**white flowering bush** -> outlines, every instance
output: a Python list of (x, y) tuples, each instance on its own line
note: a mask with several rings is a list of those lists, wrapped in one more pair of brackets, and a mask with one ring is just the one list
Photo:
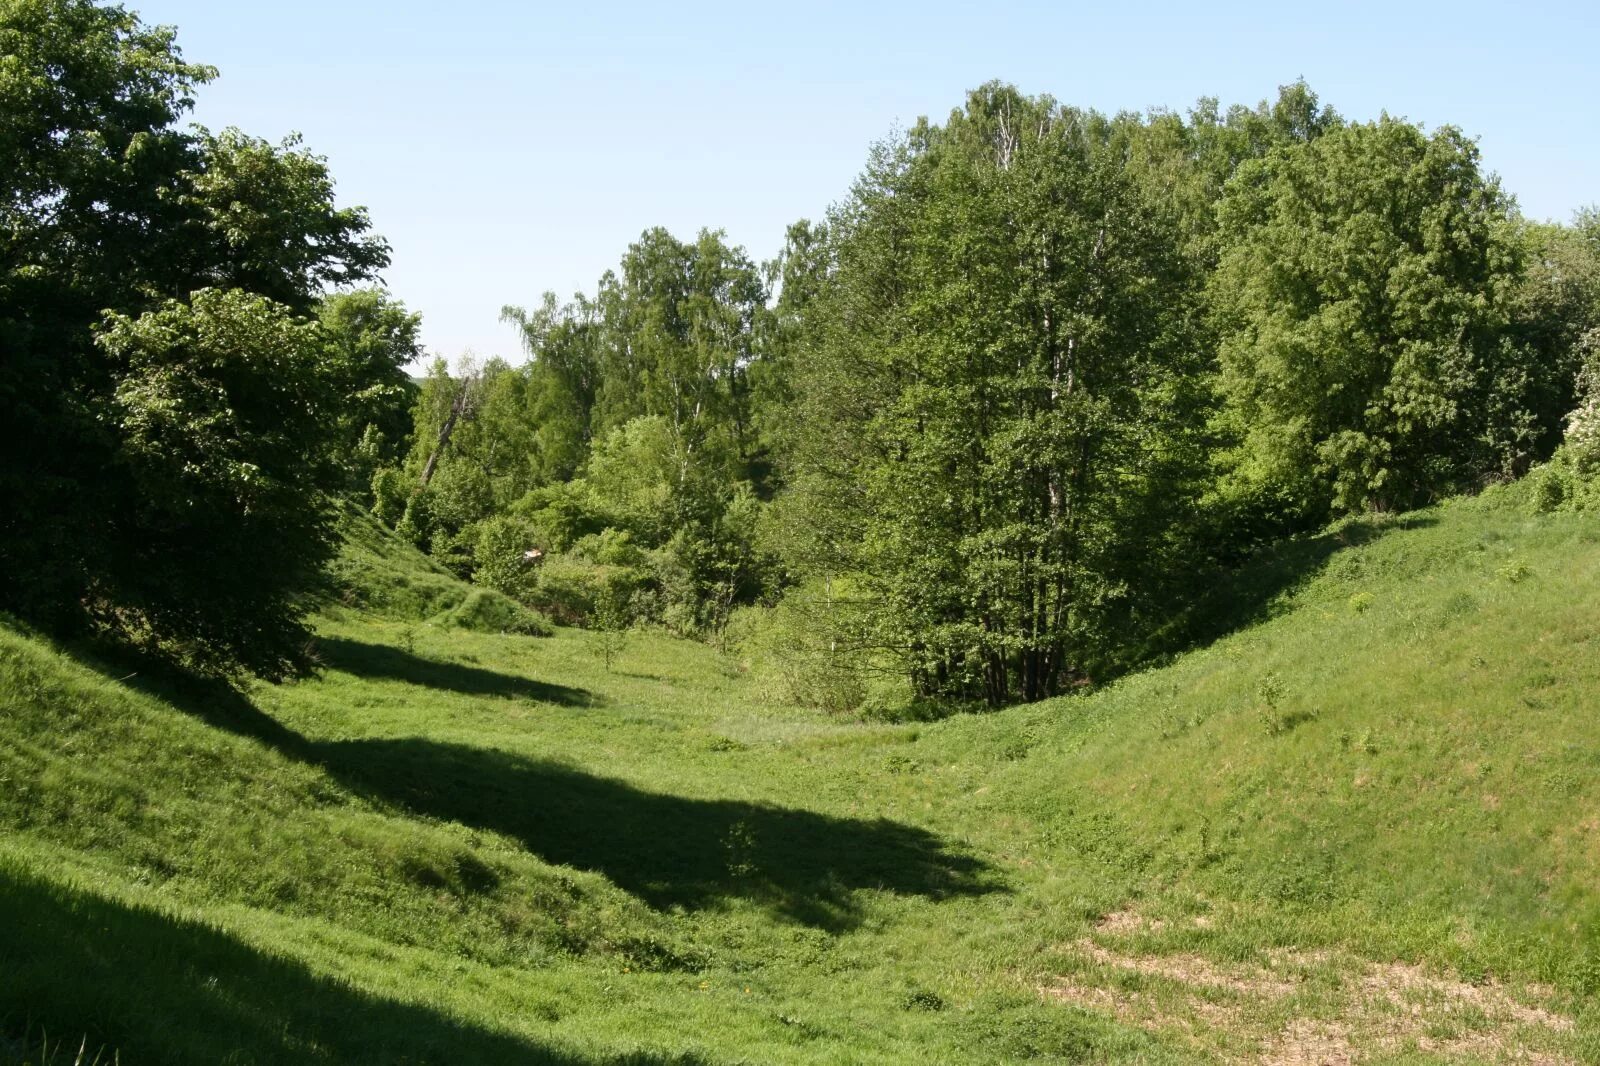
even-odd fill
[(1566, 416), (1563, 443), (1549, 461), (1530, 472), (1529, 502), (1536, 514), (1561, 510), (1587, 510), (1600, 505), (1600, 445), (1600, 329), (1590, 331), (1580, 339), (1577, 353), (1582, 364), (1575, 383), (1579, 399), (1578, 406)]
[(1577, 408), (1567, 416), (1567, 425), (1564, 441), (1564, 447), (1578, 472), (1585, 475), (1592, 473), (1600, 464), (1600, 395), (1591, 390)]

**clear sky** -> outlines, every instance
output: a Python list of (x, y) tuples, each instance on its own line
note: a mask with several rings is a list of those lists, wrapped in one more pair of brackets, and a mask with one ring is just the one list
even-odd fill
[(1531, 217), (1565, 219), (1580, 206), (1600, 201), (1600, 64), (1594, 53), (1600, 15), (1591, 3), (1113, 3), (736, 3), (414, 2), (410, 0), (126, 0), (147, 22), (177, 25), (186, 58), (219, 66), (222, 77), (202, 92), (196, 120), (275, 139), (295, 130), (330, 161), (342, 204), (364, 204), (395, 250), (387, 285), (424, 319), (424, 340), (437, 354), (519, 357), (514, 332), (497, 321), (503, 303), (533, 304), (545, 290), (586, 292), (643, 229), (659, 224), (686, 238), (702, 227), (721, 228), (759, 260), (774, 254), (789, 221), (819, 216), (846, 191), (873, 141), (922, 115), (943, 116), (974, 86), (992, 78), (1100, 111), (1186, 108), (1202, 95), (1252, 104), (1298, 76), (1348, 118), (1368, 119), (1384, 110), (1431, 126), (1452, 123), (1478, 139), (1484, 158)]

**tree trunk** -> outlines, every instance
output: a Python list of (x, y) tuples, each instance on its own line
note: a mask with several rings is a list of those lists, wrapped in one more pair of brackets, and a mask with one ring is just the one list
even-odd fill
[(421, 475), (420, 488), (426, 489), (435, 473), (436, 467), (460, 419), (465, 415), (469, 415), (469, 398), (475, 379), (475, 374), (464, 377), (456, 394), (452, 401), (451, 408), (441, 429), (437, 441), (426, 462)]

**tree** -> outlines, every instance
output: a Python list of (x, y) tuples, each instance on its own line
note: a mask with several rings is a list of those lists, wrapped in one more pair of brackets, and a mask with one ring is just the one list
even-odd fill
[(767, 496), (775, 494), (779, 486), (774, 483), (780, 471), (774, 469), (773, 456), (784, 448), (784, 439), (793, 433), (795, 408), (800, 398), (795, 388), (796, 360), (803, 358), (809, 311), (823, 290), (832, 267), (832, 252), (827, 224), (802, 220), (789, 226), (779, 255), (765, 266), (768, 288), (776, 292), (776, 298), (759, 319), (757, 356), (748, 369), (754, 442), (749, 468), (752, 482)]
[[(275, 599), (259, 588), (253, 601), (282, 608), (251, 629), (234, 605), (196, 595), (218, 557), (208, 552), (163, 555), (164, 587), (141, 572), (179, 532), (177, 503), (138, 500), (129, 472), (152, 470), (153, 457), (132, 435), (148, 422), (135, 400), (162, 395), (150, 373), (182, 393), (180, 407), (202, 421), (185, 440), (217, 442), (205, 425), (232, 410), (244, 426), (257, 426), (254, 403), (276, 411), (256, 382), (233, 396), (208, 338), (224, 336), (222, 322), (257, 323), (236, 333), (275, 343), (297, 333), (260, 325), (283, 314), (312, 314), (326, 284), (366, 280), (387, 263), (387, 245), (367, 232), (365, 212), (335, 207), (325, 162), (291, 142), (278, 148), (231, 131), (218, 135), (176, 126), (214, 70), (183, 61), (170, 29), (145, 27), (127, 11), (82, 0), (0, 0), (0, 267), (0, 424), (6, 427), (0, 477), (0, 607), (62, 629), (93, 623), (130, 639), (174, 649), (191, 633), (184, 657), (224, 672), (244, 667), (276, 674), (298, 656), (295, 627), (285, 620), (309, 572), (270, 553), (255, 565), (263, 582), (282, 581)], [(272, 308), (235, 302), (195, 304), (191, 323), (174, 316), (194, 291), (242, 289), (273, 300)], [(228, 545), (228, 517), (242, 521), (257, 513), (240, 504), (195, 521)], [(257, 432), (244, 438), (247, 451), (225, 453), (240, 469), (275, 470), (278, 457), (253, 458), (247, 449), (268, 441)], [(299, 504), (310, 517), (323, 505), (308, 479), (297, 475), (272, 484), (306, 491)], [(154, 352), (190, 353), (203, 364), (189, 372)], [(312, 362), (284, 355), (281, 370), (310, 375)], [(283, 385), (321, 395), (321, 370), (314, 379)], [(271, 495), (276, 512), (293, 533), (283, 496)], [(95, 342), (109, 308), (113, 341)], [(326, 403), (318, 410), (336, 423), (347, 415)], [(223, 492), (207, 474), (195, 487)], [(319, 447), (332, 446), (319, 432), (305, 438)], [(125, 325), (155, 315), (141, 331)], [(246, 521), (238, 543), (250, 542)]]
[(332, 371), (340, 377), (346, 399), (335, 434), (335, 457), (347, 470), (346, 485), (352, 490), (366, 491), (377, 469), (400, 461), (411, 430), (411, 414), (417, 391), (407, 368), (423, 354), (419, 339), (421, 319), (380, 289), (363, 289), (326, 296), (318, 306), (318, 318)]
[[(441, 449), (437, 475), (483, 506), (469, 521), (481, 523), (509, 509), (524, 517), (548, 549), (576, 553), (545, 571), (598, 566), (596, 537), (625, 536), (639, 555), (624, 567), (639, 577), (626, 609), (692, 633), (720, 627), (733, 604), (762, 596), (773, 573), (753, 543), (753, 509), (761, 506), (746, 485), (770, 469), (754, 391), (774, 359), (764, 278), (742, 249), (728, 246), (722, 234), (705, 230), (688, 243), (659, 228), (647, 231), (626, 250), (619, 271), (605, 273), (593, 299), (580, 295), (565, 304), (548, 292), (535, 310), (505, 306), (501, 318), (519, 327), (528, 364), (486, 377), (471, 425), (455, 430), (447, 452)], [(417, 499), (406, 530), (427, 539), (435, 555), (487, 540), (448, 527), (471, 511), (432, 489)], [(418, 408), (417, 448), (423, 447), (427, 426), (445, 423), (432, 381)]]
[(1600, 215), (1594, 208), (1578, 211), (1570, 225), (1520, 223), (1519, 234), (1525, 271), (1516, 289), (1512, 312), (1515, 341), (1533, 355), (1530, 362), (1546, 371), (1533, 379), (1541, 388), (1530, 393), (1530, 403), (1547, 435), (1541, 439), (1541, 454), (1547, 451), (1559, 421), (1580, 397), (1579, 377), (1585, 372), (1587, 354), (1600, 345)]
[(602, 280), (598, 301), (606, 326), (593, 421), (594, 438), (637, 416), (663, 416), (688, 455), (719, 449), (742, 457), (748, 449), (750, 424), (746, 373), (754, 357), (756, 324), (766, 296), (758, 270), (741, 249), (727, 247), (720, 233), (703, 231), (694, 243), (681, 242), (660, 228), (647, 231), (623, 256), (621, 277), (609, 274)]
[(1170, 111), (1158, 110), (1147, 116), (1120, 114), (1114, 122), (1113, 138), (1127, 155), (1129, 172), (1145, 194), (1147, 209), (1163, 213), (1182, 234), (1184, 249), (1199, 270), (1214, 270), (1219, 252), (1216, 207), (1226, 185), (1242, 166), (1279, 148), (1316, 139), (1344, 124), (1338, 113), (1325, 106), (1303, 80), (1279, 88), (1277, 99), (1249, 107), (1234, 104), (1224, 112), (1215, 97), (1201, 98), (1185, 117)]
[(804, 361), (805, 424), (791, 461), (798, 488), (810, 497), (800, 515), (835, 538), (825, 553), (862, 575), (877, 650), (905, 669), (920, 694), (1002, 701), (1047, 697), (1107, 655), (1115, 617), (1138, 598), (1130, 589), (1160, 555), (1172, 511), (1188, 494), (1194, 402), (1185, 390), (1198, 366), (1186, 332), (1190, 286), (1174, 237), (1144, 205), (1103, 120), (994, 83), (979, 89), (942, 127), (922, 122), (902, 142), (881, 147), (850, 199), (829, 222), (836, 241), (834, 270), (816, 305), (814, 335)]
[(320, 496), (340, 484), (340, 469), (328, 459), (343, 399), (339, 369), (325, 358), (321, 331), (263, 296), (211, 289), (137, 317), (110, 315), (97, 339), (115, 369), (117, 384), (101, 414), (117, 440), (113, 469), (121, 489), (105, 516), (105, 548), (113, 557), (101, 560), (87, 593), (91, 610), (102, 624), (204, 671), (225, 672), (241, 668), (272, 679), (294, 670), (310, 634), (302, 622), (334, 543)]
[(1511, 292), (1520, 267), (1499, 183), (1481, 174), (1474, 144), (1450, 126), (1429, 134), (1410, 124), (1386, 117), (1375, 123), (1345, 126), (1309, 141), (1287, 145), (1241, 167), (1219, 205), (1224, 251), (1210, 287), (1219, 329), (1226, 430), (1236, 443), (1234, 477), (1244, 491), (1275, 492), (1303, 514), (1412, 507), (1490, 474), (1525, 470), (1543, 432), (1529, 406), (1541, 370), (1505, 339)]
[(534, 423), (536, 476), (541, 483), (568, 480), (576, 474), (592, 444), (593, 412), (599, 385), (600, 349), (605, 333), (596, 304), (580, 294), (570, 303), (561, 305), (554, 293), (546, 292), (539, 308), (531, 314), (519, 307), (507, 305), (502, 311), (502, 320), (516, 324), (521, 331), (524, 348), (529, 357), (530, 417)]

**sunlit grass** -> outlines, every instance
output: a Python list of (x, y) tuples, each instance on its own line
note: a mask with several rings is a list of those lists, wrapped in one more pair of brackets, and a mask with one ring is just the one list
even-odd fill
[[(1600, 687), (1600, 538), (1581, 516), (1531, 517), (1513, 490), (1400, 519), (1353, 526), (1241, 574), (1219, 589), (1276, 617), (1091, 695), (915, 726), (861, 722), (773, 704), (737, 659), (701, 645), (635, 632), (609, 668), (595, 634), (564, 629), (544, 639), (468, 631), (390, 610), (335, 609), (320, 622), (321, 677), (235, 695), (64, 652), (12, 628), (0, 633), (0, 1026), (0, 1060), (42, 1028), (128, 1062), (931, 1062), (1251, 1060), (1298, 1052), (1491, 1061), (1519, 1053), (1600, 1062), (1592, 997), (1600, 980), (1600, 726), (1592, 714)], [(403, 554), (372, 540), (395, 604), (408, 602)], [(423, 574), (433, 604), (448, 576)]]

